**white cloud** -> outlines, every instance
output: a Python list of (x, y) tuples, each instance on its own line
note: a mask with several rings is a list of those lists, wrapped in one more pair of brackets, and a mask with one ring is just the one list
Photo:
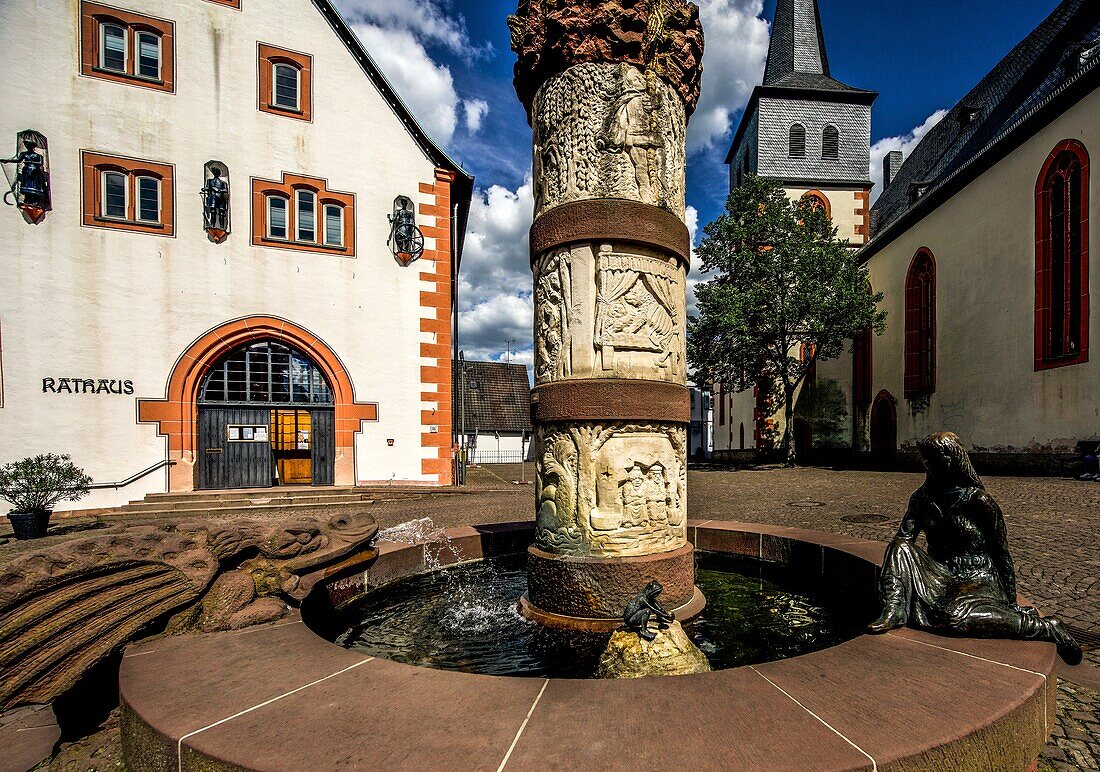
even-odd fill
[(532, 347), (533, 312), (530, 294), (522, 296), (502, 293), (473, 307), (462, 314), (460, 322), (460, 344), (468, 360), (499, 360), (504, 352), (511, 350), (513, 361), (528, 361)]
[(451, 68), (434, 60), (428, 50), (443, 48), (468, 62), (495, 54), (491, 43), (476, 44), (471, 41), (464, 18), (453, 12), (451, 0), (337, 0), (336, 4), (367, 50), (424, 128), (439, 144), (450, 145), (459, 122), (460, 108), (468, 131), (475, 134), (488, 111), (488, 104), (480, 99), (463, 100), (458, 96)]
[(486, 190), (477, 190), (473, 196), (464, 250), (460, 280), (462, 309), (465, 310), (503, 293), (512, 295), (531, 291), (531, 276), (529, 262), (528, 231), (532, 223), (533, 201), (530, 175), (515, 192), (497, 184)]
[(445, 145), (450, 143), (456, 127), (459, 99), (450, 69), (433, 61), (424, 48), (408, 30), (387, 29), (371, 24), (354, 24), (354, 30), (370, 54), (421, 124), (435, 140)]
[(700, 102), (689, 126), (687, 140), (689, 154), (712, 148), (732, 131), (734, 118), (745, 106), (754, 86), (761, 82), (769, 43), (768, 23), (759, 16), (763, 11), (763, 0), (699, 0), (700, 12), (707, 39), (703, 60), (704, 69)]
[(691, 269), (686, 280), (687, 293), (686, 298), (686, 311), (688, 316), (694, 316), (698, 313), (695, 289), (697, 285), (711, 278), (711, 274), (705, 274), (700, 270), (701, 262), (696, 253), (695, 249), (697, 236), (699, 231), (699, 214), (696, 208), (690, 205), (686, 207), (685, 220), (691, 239)]
[(870, 152), (871, 176), (874, 186), (871, 199), (873, 203), (882, 192), (883, 160), (888, 153), (895, 150), (901, 150), (906, 160), (925, 135), (941, 121), (949, 112), (942, 108), (929, 116), (922, 124), (904, 136), (887, 137), (879, 140), (872, 145)]
[(481, 129), (482, 123), (489, 110), (489, 105), (485, 100), (479, 99), (463, 100), (463, 108), (465, 127), (470, 134), (475, 134)]
[(468, 359), (498, 359), (512, 340), (513, 361), (529, 361), (532, 342), (533, 309), (531, 295), (532, 280), (529, 262), (528, 232), (532, 221), (533, 201), (530, 175), (516, 191), (497, 185), (474, 192), (460, 275), (460, 315), (461, 345), (466, 350)]
[(447, 0), (337, 0), (336, 5), (344, 17), (354, 23), (372, 23), (384, 29), (406, 31), (423, 43), (442, 46), (468, 60), (492, 54), (493, 50), (490, 44), (474, 45), (469, 37), (464, 18), (460, 15), (453, 13)]

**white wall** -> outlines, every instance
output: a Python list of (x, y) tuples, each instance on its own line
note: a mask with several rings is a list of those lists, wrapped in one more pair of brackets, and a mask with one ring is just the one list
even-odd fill
[[(301, 0), (245, 0), (242, 11), (198, 0), (118, 0), (114, 6), (175, 21), (176, 94), (80, 76), (78, 4), (7, 0), (0, 4), (0, 43), (4, 64), (0, 152), (14, 150), (16, 132), (31, 127), (49, 139), (54, 211), (37, 227), (25, 224), (12, 207), (0, 209), (0, 328), (3, 338), (4, 405), (0, 412), (0, 461), (46, 451), (67, 452), (97, 480), (119, 480), (165, 457), (165, 439), (135, 420), (136, 398), (163, 398), (168, 374), (186, 346), (209, 329), (238, 317), (261, 314), (287, 318), (324, 339), (348, 367), (359, 400), (379, 403), (379, 422), (366, 424), (356, 443), (358, 479), (434, 480), (422, 474), (420, 372), (419, 344), (431, 338), (418, 330), (421, 316), (419, 271), (432, 269), (426, 261), (399, 268), (387, 247), (388, 215), (397, 194), (428, 202), (418, 185), (434, 181), (434, 168), (312, 3)], [(330, 188), (356, 194), (356, 256), (352, 258), (250, 246), (250, 176), (279, 180), (283, 171), (326, 178)], [(81, 227), (80, 150), (131, 156), (175, 165), (176, 231), (175, 238)], [(313, 122), (307, 123), (257, 111), (257, 45), (260, 41), (313, 55)], [(210, 244), (203, 230), (200, 195), (205, 161), (226, 161), (231, 171), (233, 233), (223, 245)], [(42, 377), (131, 378), (134, 396), (41, 394)], [(165, 489), (160, 473), (120, 493), (99, 495), (79, 506), (104, 505)]]
[[(912, 442), (934, 431), (953, 430), (972, 448), (994, 450), (1072, 450), (1078, 440), (1100, 438), (1100, 401), (1097, 397), (1100, 367), (1095, 349), (1088, 363), (1035, 372), (1034, 367), (1035, 284), (1035, 183), (1049, 154), (1062, 139), (1077, 139), (1087, 147), (1093, 160), (1100, 157), (1100, 92), (1092, 93), (872, 258), (869, 263), (873, 288), (886, 294), (883, 308), (889, 313), (887, 335), (874, 338), (874, 394), (885, 388), (898, 399), (898, 443)], [(937, 323), (937, 388), (926, 409), (917, 410), (903, 398), (904, 344), (904, 283), (909, 264), (920, 247), (930, 248), (936, 259)], [(1090, 293), (1092, 300), (1090, 335), (1094, 347), (1100, 343), (1100, 302), (1100, 228), (1090, 229)], [(1100, 181), (1093, 165), (1090, 186), (1091, 221), (1096, 224), (1100, 210)]]

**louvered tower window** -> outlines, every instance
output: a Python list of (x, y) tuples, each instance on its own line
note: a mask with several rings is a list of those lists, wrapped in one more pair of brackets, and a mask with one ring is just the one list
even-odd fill
[(829, 125), (824, 128), (822, 138), (822, 158), (830, 160), (839, 159), (839, 154), (840, 136), (839, 131), (835, 126)]
[(806, 156), (806, 130), (804, 126), (796, 123), (791, 126), (789, 134), (789, 156), (793, 158), (801, 158)]

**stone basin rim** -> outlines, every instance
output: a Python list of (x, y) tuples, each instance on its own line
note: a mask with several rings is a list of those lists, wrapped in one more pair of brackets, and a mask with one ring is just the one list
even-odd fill
[[(444, 764), (457, 769), (494, 767), (508, 754), (507, 770), (569, 767), (546, 738), (566, 731), (569, 745), (595, 755), (580, 766), (621, 768), (632, 731), (658, 731), (661, 753), (691, 754), (702, 768), (739, 768), (729, 753), (741, 749), (746, 767), (774, 766), (855, 769), (898, 765), (910, 770), (988, 765), (993, 747), (1004, 769), (1024, 769), (1037, 757), (1054, 722), (1054, 646), (1046, 644), (942, 638), (906, 629), (886, 636), (858, 636), (835, 646), (789, 659), (691, 676), (614, 681), (489, 676), (406, 665), (346, 650), (314, 633), (296, 614), (282, 623), (242, 631), (141, 642), (128, 648), (120, 673), (124, 744), (133, 769), (279, 769), (298, 759), (312, 769), (379, 765), (377, 736), (394, 745), (394, 755), (422, 768)], [(722, 521), (688, 521), (688, 537), (699, 549), (790, 561), (817, 557), (830, 576), (872, 582), (885, 544), (793, 528)], [(465, 562), (521, 549), (532, 523), (512, 523), (447, 529), (448, 536), (463, 548)], [(383, 567), (390, 582), (416, 572), (421, 545), (379, 543), (379, 558), (361, 576)], [(904, 691), (913, 677), (923, 677), (940, 697), (934, 712), (914, 694), (919, 722), (896, 712), (897, 695), (881, 687), (892, 682), (894, 669)], [(654, 730), (635, 706), (668, 701), (685, 706), (696, 729), (685, 735), (682, 724)], [(328, 733), (300, 735), (310, 720), (336, 722), (353, 733), (334, 739)], [(201, 680), (177, 691), (163, 688), (174, 672)], [(759, 727), (760, 716), (783, 723), (789, 742)], [(347, 582), (347, 572), (318, 581), (315, 594)], [(974, 679), (987, 679), (988, 689), (972, 689)], [(515, 719), (500, 727), (499, 711)], [(700, 730), (709, 741), (699, 746)]]

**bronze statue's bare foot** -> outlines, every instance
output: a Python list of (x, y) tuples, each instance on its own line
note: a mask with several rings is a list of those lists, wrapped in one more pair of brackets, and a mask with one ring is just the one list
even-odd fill
[(904, 626), (906, 622), (904, 616), (900, 611), (892, 609), (886, 609), (880, 617), (867, 626), (867, 632), (874, 634), (882, 634), (887, 632)]

